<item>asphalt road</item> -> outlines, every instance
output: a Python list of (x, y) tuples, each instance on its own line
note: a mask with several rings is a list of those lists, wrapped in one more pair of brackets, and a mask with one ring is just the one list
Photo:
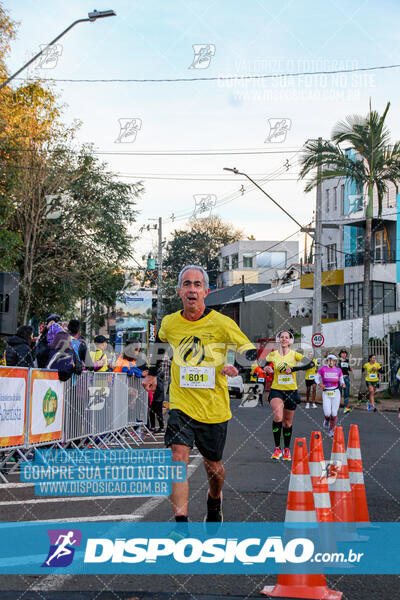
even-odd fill
[[(52, 575), (42, 576), (0, 576), (0, 600), (133, 600), (137, 599), (170, 600), (213, 600), (219, 598), (261, 598), (259, 592), (264, 585), (276, 583), (276, 576), (216, 575), (174, 576), (170, 575), (134, 576), (111, 575), (97, 576)], [(271, 412), (269, 408), (240, 408), (237, 400), (232, 400), (233, 418), (230, 422), (224, 460), (227, 474), (224, 490), (224, 521), (284, 521), (291, 464), (269, 460), (272, 451)], [(171, 512), (168, 499), (161, 498), (53, 499), (36, 498), (30, 486), (0, 486), (0, 521), (41, 521), (54, 520), (82, 521), (86, 520), (129, 521), (171, 521)], [(349, 415), (340, 418), (346, 439), (351, 422), (359, 425), (365, 480), (371, 521), (397, 521), (400, 517), (400, 422), (397, 413), (370, 413), (356, 409)], [(329, 586), (343, 592), (344, 600), (389, 599), (400, 599), (400, 576), (347, 575), (327, 577)], [(190, 520), (202, 522), (205, 508), (206, 479), (201, 459), (195, 449), (191, 454), (190, 479)], [(294, 436), (309, 438), (311, 431), (321, 429), (322, 413), (320, 408), (305, 410), (302, 405), (296, 412)], [(332, 441), (325, 435), (324, 442), (325, 458), (329, 457)]]

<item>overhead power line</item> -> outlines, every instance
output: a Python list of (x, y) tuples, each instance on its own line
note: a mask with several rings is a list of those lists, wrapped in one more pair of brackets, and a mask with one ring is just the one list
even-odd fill
[[(236, 75), (184, 78), (145, 78), (141, 79), (137, 78), (81, 79), (44, 78), (42, 81), (47, 81), (65, 83), (180, 83), (204, 81), (216, 81), (249, 80), (272, 79), (278, 78), (323, 75), (346, 73), (363, 72), (400, 68), (400, 64), (394, 64), (390, 65), (386, 65), (367, 67), (362, 67), (347, 69), (326, 70), (318, 71), (309, 71), (289, 73), (262, 74), (256, 75)], [(28, 81), (34, 78), (15, 78), (21, 81)], [(3, 80), (7, 78), (0, 78)]]

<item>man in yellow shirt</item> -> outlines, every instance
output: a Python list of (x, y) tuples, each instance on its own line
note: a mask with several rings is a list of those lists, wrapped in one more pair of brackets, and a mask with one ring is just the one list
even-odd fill
[[(253, 363), (257, 356), (256, 349), (232, 319), (206, 307), (204, 301), (209, 292), (209, 278), (203, 267), (189, 264), (179, 273), (178, 290), (184, 309), (163, 318), (158, 337), (161, 342), (168, 342), (173, 350), (170, 391), (170, 409), (165, 438), (166, 447), (171, 447), (173, 461), (184, 461), (188, 466), (190, 449), (195, 445), (202, 454), (209, 484), (205, 522), (222, 522), (222, 491), (225, 475), (222, 458), (226, 438), (228, 421), (231, 417), (226, 376), (235, 376), (239, 373), (235, 366), (227, 364), (227, 350), (234, 347), (237, 353)], [(176, 522), (188, 522), (188, 481), (173, 483), (171, 500)], [(159, 364), (150, 367), (148, 376), (143, 381), (144, 389), (154, 391)]]

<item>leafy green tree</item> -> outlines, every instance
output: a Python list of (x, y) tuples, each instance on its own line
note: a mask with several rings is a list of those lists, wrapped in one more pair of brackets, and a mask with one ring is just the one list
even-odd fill
[(219, 216), (212, 216), (201, 219), (191, 219), (186, 229), (175, 230), (172, 239), (167, 245), (165, 253), (165, 259), (163, 264), (165, 269), (163, 302), (164, 312), (172, 312), (179, 309), (181, 305), (179, 297), (176, 292), (176, 285), (179, 272), (185, 265), (194, 264), (202, 266), (208, 273), (210, 280), (210, 285), (216, 285), (218, 275), (220, 271), (219, 264), (219, 258), (220, 248), (243, 238), (243, 232), (234, 228), (231, 223), (224, 223)]
[[(337, 123), (332, 132), (331, 141), (325, 141), (311, 140), (306, 143), (302, 159), (301, 179), (313, 173), (312, 178), (304, 189), (308, 192), (313, 189), (322, 181), (337, 177), (343, 177), (355, 181), (361, 189), (366, 191), (367, 201), (365, 218), (364, 257), (362, 342), (363, 359), (368, 360), (369, 320), (371, 309), (370, 282), (371, 248), (373, 205), (373, 194), (376, 189), (378, 201), (378, 216), (381, 215), (383, 194), (388, 191), (388, 184), (392, 182), (396, 187), (400, 181), (400, 141), (390, 145), (390, 133), (385, 123), (390, 104), (388, 102), (382, 116), (370, 107), (369, 112), (366, 117), (358, 115), (348, 116), (344, 121)], [(355, 157), (350, 157), (339, 145), (344, 143), (349, 144), (356, 152)], [(322, 167), (319, 174), (314, 172), (318, 165)]]

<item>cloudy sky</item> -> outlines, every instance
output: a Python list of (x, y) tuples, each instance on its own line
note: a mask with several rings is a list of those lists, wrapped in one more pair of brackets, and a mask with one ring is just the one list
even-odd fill
[[(399, 68), (383, 70), (262, 79), (170, 82), (58, 82), (54, 83), (66, 105), (65, 122), (80, 119), (79, 142), (92, 142), (101, 156), (125, 181), (144, 180), (146, 193), (137, 205), (140, 213), (135, 231), (161, 215), (166, 238), (176, 227), (183, 227), (195, 208), (195, 201), (207, 196), (214, 205), (213, 212), (260, 240), (279, 240), (296, 231), (296, 225), (242, 178), (223, 171), (223, 167), (236, 167), (252, 176), (301, 223), (311, 222), (315, 195), (303, 193), (304, 183), (297, 183), (299, 151), (306, 138), (329, 137), (333, 124), (350, 113), (367, 113), (369, 100), (381, 112), (389, 99), (392, 103), (388, 121), (394, 138), (400, 140)], [(91, 23), (80, 23), (63, 38), (53, 57), (28, 72), (54, 79), (171, 79), (303, 73), (392, 65), (400, 62), (398, 26), (400, 5), (395, 1), (313, 0), (248, 0), (188, 0), (154, 1), (110, 0), (94, 6), (82, 0), (15, 0), (3, 2), (13, 18), (21, 23), (9, 62), (11, 73), (66, 27), (92, 10), (114, 9), (118, 16)], [(138, 259), (151, 248), (158, 234), (145, 231), (134, 247)], [(277, 121), (282, 131), (277, 135)]]

